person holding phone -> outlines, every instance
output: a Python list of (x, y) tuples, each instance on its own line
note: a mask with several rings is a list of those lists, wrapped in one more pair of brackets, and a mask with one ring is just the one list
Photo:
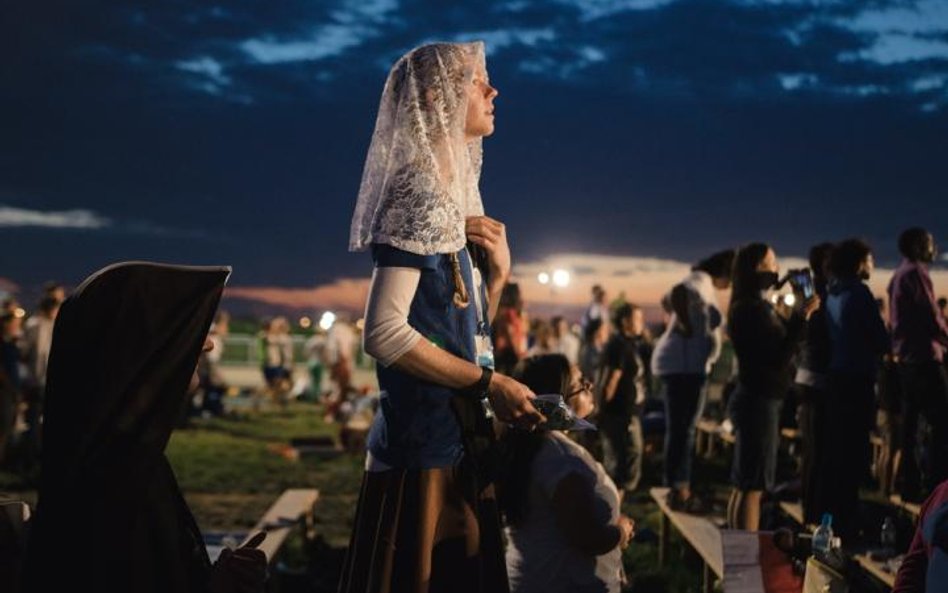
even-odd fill
[(238, 593), (263, 593), (268, 559), (256, 548), (264, 536), (256, 535), (241, 548), (225, 551), (213, 565), (208, 557), (202, 534), (185, 501), (164, 451), (190, 391), (198, 386), (197, 366), (200, 353), (213, 347), (207, 335), (230, 269), (225, 267), (189, 267), (142, 263), (127, 263), (111, 266), (89, 277), (62, 305), (55, 327), (47, 374), (43, 453), (37, 508), (29, 539), (23, 590), (28, 593), (62, 590), (64, 577), (72, 588), (105, 593)]
[(771, 490), (774, 484), (779, 433), (779, 414), (792, 380), (792, 362), (807, 320), (820, 303), (818, 297), (798, 302), (788, 319), (781, 318), (767, 296), (778, 283), (779, 265), (773, 249), (765, 243), (752, 243), (741, 248), (736, 255), (733, 274), (733, 291), (728, 313), (728, 328), (739, 366), (738, 385), (729, 401), (730, 414), (735, 427), (736, 442), (732, 472), (733, 489), (729, 500), (727, 517), (729, 527), (754, 531), (759, 528), (761, 498), (764, 490)]
[(813, 272), (814, 292), (821, 298), (821, 305), (807, 321), (804, 339), (799, 350), (795, 380), (796, 393), (799, 401), (798, 416), (802, 440), (801, 449), (801, 495), (805, 524), (820, 524), (822, 509), (825, 508), (824, 497), (828, 490), (832, 488), (831, 478), (827, 475), (824, 451), (826, 447), (832, 446), (826, 426), (826, 402), (828, 395), (828, 372), (830, 353), (830, 340), (826, 319), (825, 302), (828, 280), (828, 266), (833, 243), (825, 242), (812, 246), (809, 252), (809, 265)]

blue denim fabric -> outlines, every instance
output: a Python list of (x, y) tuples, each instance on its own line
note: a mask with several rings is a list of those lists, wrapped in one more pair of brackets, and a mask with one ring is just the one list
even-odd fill
[[(425, 381), (396, 369), (378, 365), (377, 374), (382, 395), (380, 406), (368, 438), (368, 447), (373, 456), (390, 466), (409, 469), (420, 469), (450, 466), (460, 461), (463, 451), (459, 426), (450, 402), (454, 393), (451, 389)], [(421, 270), (420, 282), (410, 308), (408, 323), (426, 339), (450, 353), (474, 362), (477, 315), (473, 297), (473, 268), (467, 249), (458, 252), (462, 276), (471, 296), (470, 305), (462, 309), (453, 304), (454, 286), (450, 254), (418, 255), (386, 245), (376, 244), (371, 248), (376, 267), (413, 267)]]

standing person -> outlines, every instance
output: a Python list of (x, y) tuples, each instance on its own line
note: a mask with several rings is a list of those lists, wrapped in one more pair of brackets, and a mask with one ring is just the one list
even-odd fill
[(830, 360), (830, 337), (826, 317), (825, 303), (828, 281), (828, 265), (834, 244), (826, 242), (813, 246), (809, 253), (809, 264), (813, 275), (814, 289), (822, 303), (813, 313), (807, 322), (803, 341), (800, 350), (795, 378), (795, 384), (800, 402), (798, 413), (802, 442), (801, 484), (803, 512), (806, 524), (819, 524), (832, 483), (832, 477), (827, 473), (826, 448), (833, 445), (827, 438), (826, 404), (829, 386), (828, 376)]
[[(126, 263), (110, 266), (89, 277), (63, 305), (56, 323), (48, 369), (42, 467), (36, 512), (30, 534), (24, 577), (24, 593), (43, 593), (62, 589), (65, 575), (76, 589), (106, 593), (148, 592), (207, 593), (263, 592), (267, 558), (252, 546), (225, 552), (213, 566), (207, 555), (202, 534), (185, 501), (164, 451), (188, 391), (197, 387), (196, 367), (201, 350), (212, 347), (206, 336), (229, 273), (229, 268), (172, 266), (142, 263)], [(70, 534), (81, 534), (81, 545), (62, 546)]]
[(293, 354), (293, 348), (288, 319), (281, 316), (273, 319), (269, 324), (263, 338), (265, 359), (264, 374), (271, 399), (282, 406), (286, 405), (288, 395), (292, 386)]
[(591, 302), (584, 312), (581, 318), (580, 325), (584, 333), (586, 329), (593, 320), (600, 320), (604, 323), (608, 324), (609, 318), (609, 309), (606, 302), (607, 294), (601, 285), (596, 284), (591, 288), (592, 298)]
[(0, 316), (0, 462), (4, 462), (7, 450), (11, 443), (17, 418), (22, 385), (20, 367), (21, 353), (18, 343), (21, 334), (22, 318), (14, 311), (5, 311)]
[(59, 304), (62, 304), (66, 298), (66, 288), (61, 284), (54, 281), (49, 281), (44, 284), (43, 290), (44, 298), (48, 297), (54, 300)]
[(859, 239), (850, 239), (835, 245), (830, 258), (831, 279), (825, 306), (831, 345), (829, 369), (829, 396), (826, 402), (826, 428), (832, 432), (832, 445), (821, 451), (826, 463), (826, 478), (832, 480), (832, 488), (827, 491), (825, 511), (834, 516), (833, 528), (845, 539), (851, 540), (858, 533), (858, 489), (870, 463), (869, 438), (876, 410), (874, 390), (880, 363), (890, 346), (888, 334), (874, 297), (866, 284), (874, 268), (874, 262), (870, 246)]
[(567, 436), (565, 431), (580, 428), (578, 420), (587, 417), (594, 409), (592, 386), (564, 356), (555, 354), (527, 358), (517, 365), (513, 375), (538, 394), (561, 394), (573, 417), (554, 429), (541, 425), (537, 431), (506, 430), (502, 439), (506, 462), (500, 483), (500, 500), (507, 522), (507, 565), (513, 592), (571, 593), (581, 591), (618, 592), (623, 584), (621, 551), (628, 545), (634, 533), (634, 521), (620, 513), (621, 495), (605, 470), (587, 451)]
[(210, 329), (208, 337), (214, 348), (202, 354), (199, 360), (199, 370), (200, 386), (202, 394), (202, 412), (214, 416), (222, 416), (224, 412), (223, 400), (228, 388), (228, 384), (222, 373), (221, 362), (226, 338), (229, 333), (230, 314), (225, 311), (219, 311)]
[(27, 369), (27, 375), (24, 382), (24, 394), (27, 406), (26, 415), (27, 426), (25, 460), (27, 469), (32, 468), (39, 460), (41, 440), (41, 426), (46, 384), (47, 364), (52, 341), (53, 329), (61, 302), (56, 296), (48, 295), (41, 299), (37, 313), (25, 322), (22, 343), (22, 347)]
[[(876, 470), (882, 495), (887, 498), (896, 492), (895, 480), (902, 453), (900, 448), (902, 443), (902, 404), (901, 383), (897, 364), (890, 348), (889, 352), (883, 359), (877, 379), (877, 398), (878, 404), (877, 425), (882, 441), (881, 449), (876, 464)], [(887, 335), (891, 338), (891, 329), (888, 324), (889, 314), (887, 301), (883, 298), (877, 298), (876, 302), (881, 316), (886, 322)]]
[[(382, 396), (369, 437), (366, 467), (340, 592), (503, 592), (508, 590), (502, 538), (493, 485), (493, 464), (487, 454), (494, 436), (482, 403), (487, 398), (499, 420), (531, 429), (545, 419), (530, 403), (534, 395), (526, 386), (491, 368), (490, 323), (511, 268), (504, 224), (484, 215), (479, 190), (482, 137), (493, 133), (493, 101), (497, 93), (488, 80), (483, 43), (427, 44), (409, 52), (395, 63), (385, 85), (352, 224), (350, 250), (371, 249), (375, 266), (366, 307), (364, 349), (378, 361), (377, 374)], [(464, 244), (470, 240), (475, 259)]]
[(314, 401), (319, 401), (324, 392), (322, 387), (325, 370), (329, 364), (328, 340), (327, 336), (321, 329), (317, 329), (314, 333), (307, 341), (305, 345), (305, 350), (307, 354), (307, 363), (310, 374), (311, 390), (311, 395)]
[(508, 283), (503, 287), (500, 297), (499, 307), (497, 315), (493, 322), (493, 328), (495, 340), (495, 360), (497, 370), (503, 373), (510, 373), (519, 361), (526, 356), (527, 348), (527, 322), (524, 312), (524, 303), (517, 283)]
[(819, 298), (815, 296), (793, 311), (786, 320), (780, 316), (766, 296), (777, 284), (779, 267), (775, 253), (766, 243), (752, 243), (741, 248), (736, 255), (733, 276), (733, 291), (728, 313), (728, 327), (738, 363), (738, 384), (728, 403), (736, 435), (732, 474), (733, 487), (728, 506), (728, 525), (733, 528), (755, 531), (759, 529), (760, 505), (763, 492), (772, 488), (774, 483), (779, 435), (778, 429), (780, 410), (792, 380), (792, 360), (803, 332), (806, 321), (819, 304)]
[(563, 354), (571, 364), (579, 364), (580, 340), (571, 330), (569, 324), (563, 316), (555, 316), (552, 320), (552, 324), (557, 346), (556, 345), (557, 352)]
[(585, 327), (580, 354), (580, 367), (584, 375), (593, 380), (595, 384), (599, 385), (599, 373), (601, 366), (602, 353), (609, 338), (609, 324), (602, 319), (594, 319)]
[(699, 510), (704, 507), (697, 498), (692, 499), (691, 480), (696, 422), (703, 413), (706, 381), (712, 365), (720, 355), (722, 339), (721, 332), (723, 317), (718, 305), (715, 290), (727, 290), (730, 286), (734, 255), (734, 250), (726, 250), (714, 254), (695, 265), (689, 275), (672, 289), (668, 300), (672, 310), (666, 329), (656, 344), (651, 361), (652, 374), (661, 378), (664, 390), (666, 421), (664, 483), (670, 487), (668, 503), (674, 509)]
[(902, 457), (897, 482), (902, 499), (917, 502), (921, 497), (921, 474), (916, 449), (919, 415), (923, 415), (932, 429), (932, 443), (927, 487), (931, 488), (948, 478), (948, 380), (943, 362), (948, 341), (948, 325), (938, 310), (928, 266), (934, 261), (937, 251), (932, 235), (923, 228), (915, 227), (904, 231), (899, 238), (899, 249), (904, 258), (889, 283), (890, 321), (894, 354), (898, 362), (903, 394), (903, 430)]
[(533, 326), (533, 333), (534, 339), (532, 347), (528, 349), (527, 356), (534, 356), (557, 353), (558, 348), (558, 344), (552, 324), (542, 319), (535, 319)]
[(357, 337), (348, 320), (340, 316), (331, 326), (327, 334), (327, 347), (331, 361), (330, 376), (335, 383), (338, 391), (338, 402), (345, 402), (351, 394), (354, 369), (354, 357), (357, 346)]
[(640, 417), (646, 396), (647, 363), (641, 355), (644, 337), (644, 316), (641, 307), (626, 303), (618, 307), (614, 314), (613, 325), (616, 329), (605, 348), (601, 364), (600, 379), (601, 405), (598, 419), (601, 437), (604, 463), (606, 469), (618, 487), (630, 492), (636, 489), (641, 478), (643, 447), (642, 427)]

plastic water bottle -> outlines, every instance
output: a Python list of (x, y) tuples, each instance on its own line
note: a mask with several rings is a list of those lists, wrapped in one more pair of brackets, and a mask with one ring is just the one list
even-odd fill
[(824, 513), (822, 517), (821, 524), (814, 533), (812, 539), (812, 551), (814, 555), (821, 554), (828, 554), (831, 548), (833, 539), (832, 520), (832, 515), (829, 513)]
[(895, 548), (897, 535), (895, 523), (891, 517), (886, 517), (881, 527), (880, 540), (882, 547), (887, 551), (893, 551)]

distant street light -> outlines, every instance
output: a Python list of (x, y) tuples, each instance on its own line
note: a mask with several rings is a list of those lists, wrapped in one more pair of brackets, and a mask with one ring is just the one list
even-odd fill
[(334, 323), (336, 319), (336, 315), (330, 311), (325, 311), (321, 317), (319, 323), (319, 327), (325, 331), (327, 331), (331, 328)]
[(570, 284), (571, 277), (569, 271), (561, 269), (556, 269), (553, 273), (552, 279), (555, 286), (562, 288), (564, 288)]
[(540, 283), (540, 284), (545, 285), (549, 284), (550, 280), (550, 275), (546, 272), (542, 272), (538, 274), (537, 278)]
[(308, 316), (304, 316), (299, 319), (299, 326), (303, 329), (309, 329), (312, 325), (312, 320)]

